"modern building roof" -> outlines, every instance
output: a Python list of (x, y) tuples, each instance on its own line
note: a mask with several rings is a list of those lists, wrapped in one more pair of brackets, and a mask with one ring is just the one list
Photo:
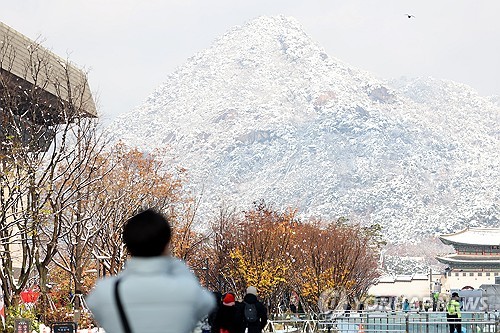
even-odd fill
[(468, 245), (491, 246), (500, 246), (500, 228), (467, 228), (463, 230), (456, 233), (447, 234), (439, 236), (440, 240), (445, 244), (450, 245)]
[[(73, 104), (79, 108), (78, 112), (80, 112), (89, 117), (97, 117), (96, 107), (88, 84), (86, 75), (83, 71), (67, 61), (59, 57), (36, 42), (31, 40), (15, 30), (0, 22), (0, 72), (1, 76), (12, 75), (21, 80), (19, 85), (30, 84), (44, 90), (58, 99), (65, 101), (71, 100)], [(41, 66), (38, 75), (33, 75), (32, 68), (33, 64)]]

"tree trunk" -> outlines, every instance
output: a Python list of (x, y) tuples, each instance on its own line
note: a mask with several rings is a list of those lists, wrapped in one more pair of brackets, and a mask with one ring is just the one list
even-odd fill
[(48, 294), (49, 290), (48, 286), (50, 281), (49, 280), (49, 272), (48, 268), (44, 265), (37, 265), (37, 269), (39, 274), (39, 284), (40, 294), (38, 302), (40, 311), (39, 312), (41, 316), (40, 321), (44, 323), (50, 308), (49, 305), (49, 296)]

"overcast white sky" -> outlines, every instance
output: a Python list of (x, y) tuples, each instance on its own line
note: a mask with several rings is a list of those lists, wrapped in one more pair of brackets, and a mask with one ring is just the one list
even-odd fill
[[(500, 0), (494, 0), (283, 0), (38, 0), (0, 0), (0, 20), (20, 32), (33, 39), (42, 36), (45, 40), (43, 45), (78, 65), (89, 70), (91, 89), (96, 95), (100, 112), (106, 122), (136, 107), (173, 71), (195, 53), (209, 47), (214, 40), (235, 25), (241, 25), (257, 16), (282, 14), (296, 18), (310, 36), (326, 49), (328, 54), (354, 66), (369, 71), (382, 78), (405, 76), (428, 76), (453, 80), (470, 85), (484, 95), (500, 94)], [(415, 18), (407, 19), (405, 13), (413, 14)]]

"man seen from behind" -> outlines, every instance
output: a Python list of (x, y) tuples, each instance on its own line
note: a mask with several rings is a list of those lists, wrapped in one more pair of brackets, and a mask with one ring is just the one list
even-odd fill
[(125, 269), (116, 276), (106, 278), (99, 281), (87, 298), (87, 303), (96, 320), (107, 333), (169, 333), (187, 333), (193, 331), (197, 323), (210, 313), (215, 304), (215, 299), (210, 292), (201, 287), (197, 279), (183, 262), (170, 256), (171, 228), (167, 219), (158, 212), (148, 209), (132, 217), (126, 222), (123, 232), (123, 240), (127, 249), (131, 256), (126, 262)]

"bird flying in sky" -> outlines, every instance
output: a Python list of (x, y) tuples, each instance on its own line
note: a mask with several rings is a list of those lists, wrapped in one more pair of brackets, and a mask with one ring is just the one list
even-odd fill
[(415, 16), (410, 14), (406, 14), (404, 15), (408, 17), (407, 18), (411, 19), (409, 18), (415, 18)]

